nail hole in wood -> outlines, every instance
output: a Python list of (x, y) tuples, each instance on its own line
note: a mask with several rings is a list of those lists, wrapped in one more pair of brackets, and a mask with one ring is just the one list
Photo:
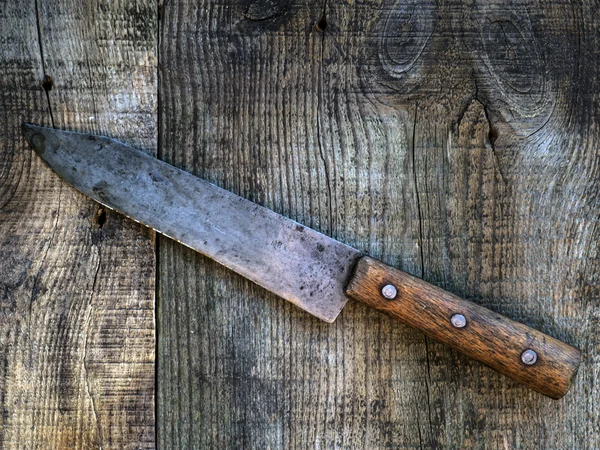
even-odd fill
[(41, 86), (46, 92), (52, 91), (54, 87), (54, 83), (52, 77), (48, 75), (45, 75), (43, 80)]
[(325, 16), (323, 16), (317, 24), (316, 27), (317, 30), (323, 32), (325, 31), (328, 25), (327, 21)]
[(103, 208), (99, 208), (96, 214), (95, 218), (95, 222), (99, 229), (103, 228), (107, 221), (107, 217), (106, 210)]

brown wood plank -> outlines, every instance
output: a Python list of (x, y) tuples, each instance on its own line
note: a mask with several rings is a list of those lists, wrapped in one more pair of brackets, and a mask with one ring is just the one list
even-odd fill
[(154, 234), (128, 220), (104, 210), (62, 182), (34, 156), (20, 135), (20, 122), (25, 121), (110, 135), (154, 153), (156, 134), (156, 4), (150, 1), (90, 2), (40, 0), (3, 2), (0, 14), (0, 110), (5, 118), (0, 123), (0, 340), (0, 449), (34, 448), (71, 449), (80, 448), (154, 448)]
[(582, 348), (583, 364), (572, 391), (559, 403), (543, 397), (360, 305), (349, 305), (334, 325), (322, 324), (213, 263), (169, 241), (161, 240), (159, 266), (159, 442), (163, 448), (597, 448), (600, 444), (598, 424), (598, 326), (599, 264), (597, 117), (593, 113), (599, 79), (597, 18), (594, 3), (479, 2), (329, 1), (324, 4), (280, 1), (196, 2), (181, 0), (164, 3), (161, 10), (160, 147), (164, 159), (335, 237), (391, 264), (487, 307)]

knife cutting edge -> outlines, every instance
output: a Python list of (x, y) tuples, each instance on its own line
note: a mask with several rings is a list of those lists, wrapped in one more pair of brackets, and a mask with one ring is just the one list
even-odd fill
[(569, 389), (578, 369), (581, 357), (579, 350), (557, 339), (459, 297), (363, 254), (355, 249), (111, 138), (64, 131), (24, 123), (23, 131), (28, 142), (39, 156), (62, 178), (81, 192), (107, 207), (123, 214), (211, 258), (323, 320), (333, 322), (350, 298), (360, 301), (418, 330), (538, 392), (555, 399), (561, 398)]

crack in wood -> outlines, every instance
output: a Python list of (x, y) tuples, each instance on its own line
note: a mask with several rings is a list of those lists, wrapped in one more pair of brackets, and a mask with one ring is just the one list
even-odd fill
[[(419, 230), (419, 248), (420, 270), (421, 271), (420, 278), (424, 280), (425, 274), (425, 270), (423, 244), (423, 227), (421, 205), (418, 183), (416, 165), (416, 136), (418, 112), (418, 102), (415, 103), (412, 136), (412, 142), (411, 146), (413, 181), (415, 190), (415, 194), (417, 206)], [(428, 339), (427, 335), (423, 335), (425, 350), (427, 373), (425, 376), (425, 384), (427, 404), (428, 414), (428, 423), (430, 432), (432, 437), (434, 437), (432, 425), (430, 389), (429, 387), (430, 381), (430, 365)]]
[(495, 160), (496, 166), (501, 181), (505, 187), (508, 187), (508, 183), (504, 175), (498, 154), (496, 150), (495, 142), (498, 137), (498, 132), (492, 123), (487, 104), (480, 98), (479, 89), (475, 72), (473, 70), (471, 74), (474, 83), (475, 91), (472, 98), (461, 111), (457, 126), (457, 130), (464, 115), (470, 106), (471, 102), (475, 101), (479, 103), (483, 109), (484, 114), (488, 127), (488, 133), (487, 140)]
[[(36, 24), (38, 40), (40, 55), (42, 66), (43, 78), (45, 82), (52, 79), (46, 72), (46, 65), (44, 55), (40, 19), (38, 2), (40, 0), (34, 0), (35, 8)], [(55, 124), (49, 93), (50, 89), (44, 88), (46, 96), (51, 123), (53, 128), (55, 128)], [(52, 81), (52, 88), (54, 84)]]
[[(319, 69), (319, 79), (318, 88), (319, 92), (317, 96), (317, 108), (316, 115), (317, 129), (316, 131), (319, 154), (324, 166), (324, 170), (328, 195), (328, 233), (334, 233), (334, 223), (333, 204), (332, 183), (329, 166), (325, 157), (324, 148), (322, 140), (321, 119), (321, 110), (322, 104), (321, 99), (324, 94), (323, 89), (323, 82), (325, 74), (324, 70), (324, 61), (325, 33), (322, 33), (321, 38), (321, 43)], [(327, 0), (325, 0), (323, 8), (323, 16), (324, 18)]]

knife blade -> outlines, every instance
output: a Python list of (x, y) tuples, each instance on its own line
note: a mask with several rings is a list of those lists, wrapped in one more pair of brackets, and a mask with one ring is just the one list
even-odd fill
[(23, 132), (30, 145), (46, 164), (73, 187), (106, 207), (119, 212), (211, 258), (323, 320), (333, 322), (350, 298), (356, 299), (405, 323), (543, 394), (558, 399), (568, 391), (579, 365), (581, 352), (570, 345), (452, 294), (367, 256), (349, 246), (179, 169), (114, 139), (24, 124)]

